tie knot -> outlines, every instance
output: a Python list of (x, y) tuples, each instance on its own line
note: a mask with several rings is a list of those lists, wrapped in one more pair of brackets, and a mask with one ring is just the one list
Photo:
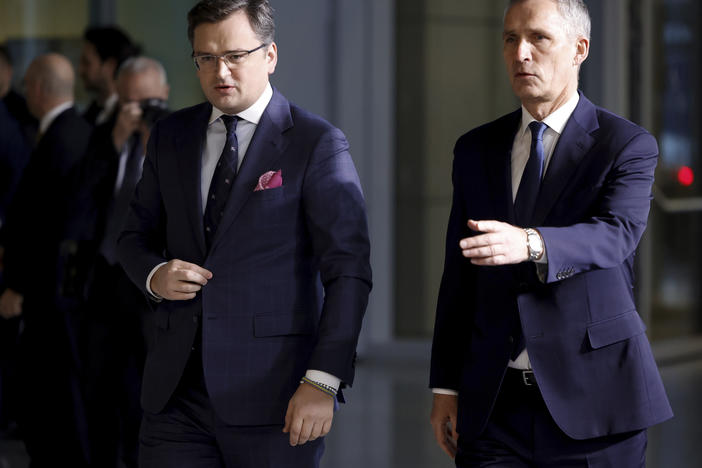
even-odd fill
[(237, 120), (238, 122), (238, 117), (224, 114), (219, 118), (221, 118), (226, 128), (227, 132), (228, 136), (229, 135), (236, 130)]
[(544, 123), (537, 120), (530, 122), (529, 127), (531, 131), (533, 140), (542, 140), (543, 134), (548, 126)]

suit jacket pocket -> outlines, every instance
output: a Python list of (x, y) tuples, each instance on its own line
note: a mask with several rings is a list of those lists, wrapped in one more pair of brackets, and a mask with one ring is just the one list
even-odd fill
[(587, 332), (590, 344), (593, 349), (598, 349), (630, 338), (645, 332), (646, 328), (643, 322), (640, 318), (636, 310), (631, 310), (623, 314), (588, 325)]
[(312, 316), (308, 314), (298, 313), (293, 314), (276, 314), (256, 315), (254, 318), (254, 336), (259, 337), (263, 337), (293, 335), (303, 335), (315, 333), (315, 325), (312, 320)]
[(253, 192), (250, 198), (251, 201), (260, 200), (265, 200), (274, 199), (282, 197), (285, 191), (285, 186), (281, 186), (274, 188), (261, 190)]

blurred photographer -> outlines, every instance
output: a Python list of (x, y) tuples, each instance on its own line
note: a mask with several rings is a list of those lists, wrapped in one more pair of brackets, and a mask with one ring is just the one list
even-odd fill
[(166, 102), (169, 92), (165, 71), (158, 61), (145, 57), (136, 57), (127, 60), (119, 70), (116, 83), (120, 107), (112, 133), (113, 144), (118, 152), (123, 151), (125, 143), (136, 133), (140, 134), (142, 148), (146, 147), (150, 129), (156, 120), (169, 114)]
[(127, 59), (118, 70), (116, 84), (119, 100), (119, 109), (109, 121), (95, 128), (84, 162), (76, 181), (77, 192), (74, 198), (64, 246), (64, 275), (61, 292), (67, 302), (73, 301), (73, 307), (79, 310), (79, 346), (84, 372), (84, 392), (92, 465), (98, 467), (136, 466), (137, 439), (141, 416), (139, 395), (145, 351), (144, 321), (148, 318), (149, 309), (144, 296), (129, 280), (116, 260), (115, 247), (134, 191), (141, 174), (144, 152), (151, 128), (155, 121), (169, 113), (166, 103), (169, 92), (165, 70), (157, 60), (140, 56)]

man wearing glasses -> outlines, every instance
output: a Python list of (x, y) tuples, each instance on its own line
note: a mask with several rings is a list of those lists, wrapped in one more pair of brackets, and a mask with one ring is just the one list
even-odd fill
[(144, 411), (140, 441), (140, 467), (317, 467), (323, 451), (323, 436), (330, 430), (338, 389), (353, 382), (355, 349), (371, 285), (368, 239), (364, 200), (344, 135), (325, 121), (292, 104), (268, 83), (277, 63), (272, 10), (267, 0), (202, 0), (188, 13), (188, 31), (198, 76), (208, 102), (177, 112), (152, 128), (142, 175), (118, 248), (120, 260), (131, 279), (152, 298), (157, 329), (145, 365), (142, 399)]

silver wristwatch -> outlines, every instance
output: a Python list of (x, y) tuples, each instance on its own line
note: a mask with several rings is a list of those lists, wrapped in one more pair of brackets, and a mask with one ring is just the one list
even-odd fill
[(527, 235), (527, 247), (530, 261), (537, 261), (542, 257), (544, 250), (543, 242), (541, 237), (539, 233), (535, 230), (531, 228), (525, 228), (524, 230)]

